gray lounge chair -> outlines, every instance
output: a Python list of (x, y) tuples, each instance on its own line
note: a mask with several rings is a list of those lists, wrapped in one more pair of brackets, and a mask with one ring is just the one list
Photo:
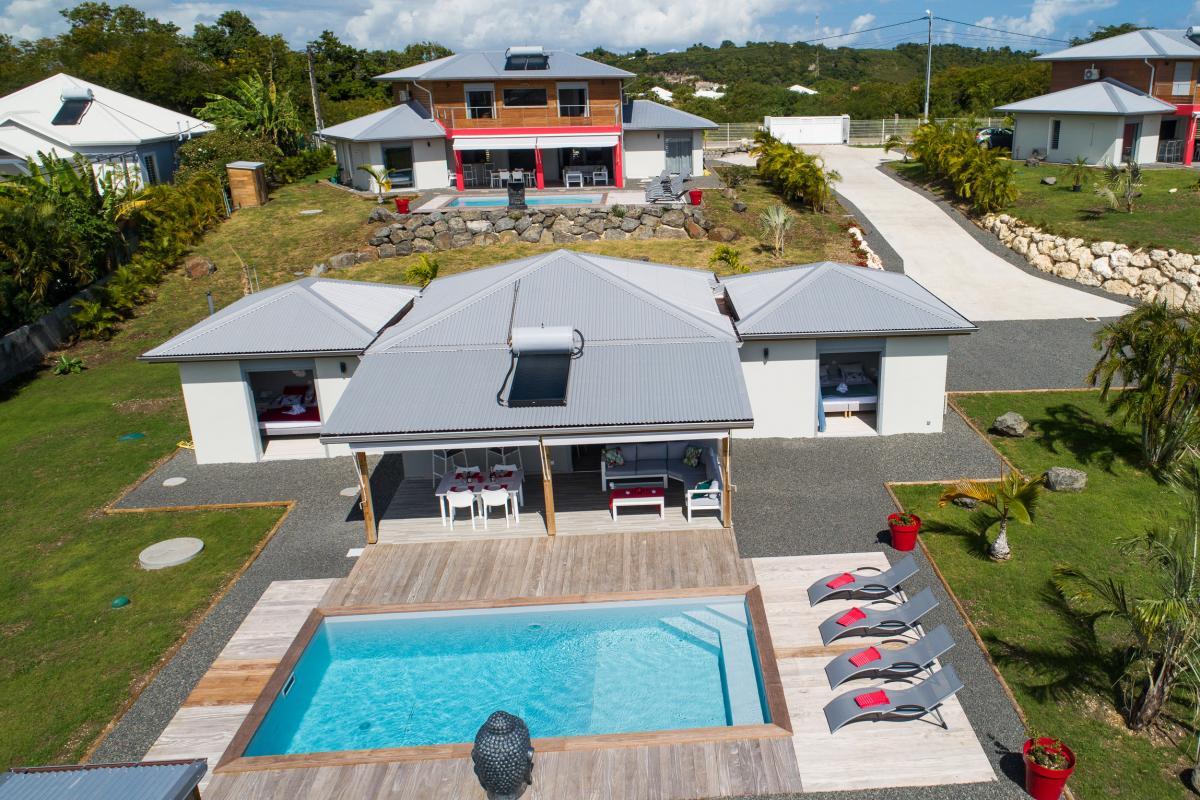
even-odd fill
[(946, 729), (946, 723), (939, 710), (942, 704), (965, 687), (951, 666), (946, 666), (920, 683), (907, 688), (891, 689), (886, 686), (873, 689), (860, 689), (841, 694), (825, 706), (824, 712), (832, 735), (845, 725), (863, 719), (917, 719), (934, 713), (940, 726)]
[(645, 199), (646, 203), (667, 202), (676, 202), (683, 193), (683, 179), (679, 176), (671, 176), (665, 170), (648, 182), (645, 188)]
[[(807, 588), (810, 605), (814, 605), (825, 600), (838, 597), (881, 599), (895, 594), (903, 582), (914, 576), (918, 570), (915, 559), (910, 555), (885, 570), (874, 567), (859, 567), (853, 572), (836, 573), (820, 579)], [(873, 570), (875, 574), (862, 574), (869, 570)]]
[(819, 629), (824, 644), (828, 645), (836, 640), (849, 635), (867, 636), (874, 635), (884, 636), (901, 634), (913, 629), (922, 617), (938, 605), (931, 589), (925, 588), (904, 603), (891, 600), (872, 601), (883, 605), (879, 608), (871, 608), (870, 603), (866, 606), (836, 613), (820, 624)]
[(954, 647), (954, 641), (945, 626), (940, 626), (914, 642), (904, 640), (907, 646), (899, 649), (886, 649), (873, 646), (868, 648), (843, 654), (830, 661), (824, 668), (831, 688), (835, 688), (849, 680), (859, 678), (912, 677), (930, 668), (934, 661)]

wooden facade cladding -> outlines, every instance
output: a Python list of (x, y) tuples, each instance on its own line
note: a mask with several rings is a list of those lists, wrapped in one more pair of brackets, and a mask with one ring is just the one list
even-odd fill
[[(435, 119), (450, 129), (533, 128), (558, 127), (620, 127), (621, 81), (617, 79), (563, 80), (519, 80), (497, 79), (473, 81), (436, 81), (396, 84), (394, 92), (408, 91), (410, 97), (429, 107), (432, 94), (432, 112)], [(491, 85), (494, 89), (494, 116), (481, 118), (468, 117), (465, 88), (469, 85), (473, 87)], [(558, 106), (558, 86), (587, 84), (588, 100), (586, 114), (564, 115)], [(546, 89), (546, 105), (535, 107), (509, 107), (504, 104), (504, 89)]]
[[(1060, 61), (1052, 63), (1050, 93), (1085, 84), (1084, 71), (1093, 67), (1099, 70), (1101, 79), (1112, 78), (1142, 91), (1150, 89), (1151, 67), (1139, 59), (1127, 59), (1091, 62), (1085, 61)], [(1150, 63), (1154, 68), (1154, 89), (1152, 93), (1156, 98), (1175, 104), (1200, 104), (1200, 87), (1197, 83), (1197, 71), (1200, 67), (1200, 61), (1191, 61), (1191, 77), (1188, 94), (1179, 95), (1173, 94), (1176, 60), (1151, 59)]]

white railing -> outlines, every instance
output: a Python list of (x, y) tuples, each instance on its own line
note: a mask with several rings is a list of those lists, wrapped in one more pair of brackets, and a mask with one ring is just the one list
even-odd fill
[[(849, 120), (849, 144), (884, 144), (892, 134), (908, 138), (921, 123), (922, 119), (893, 117), (883, 119)], [(745, 122), (741, 123), (719, 123), (717, 129), (705, 131), (705, 150), (735, 150), (743, 140), (752, 141), (755, 134), (761, 127), (760, 123)], [(953, 120), (965, 123), (971, 122), (978, 127), (1004, 127), (1004, 118), (985, 117), (981, 118), (964, 118)], [(951, 120), (936, 119), (940, 124)]]
[(737, 149), (743, 142), (752, 143), (754, 136), (761, 127), (759, 123), (718, 123), (718, 129), (705, 131), (704, 146), (705, 150), (730, 150)]

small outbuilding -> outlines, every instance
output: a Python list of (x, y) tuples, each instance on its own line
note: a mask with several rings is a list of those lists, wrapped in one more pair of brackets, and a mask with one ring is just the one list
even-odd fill
[(324, 420), (331, 414), (356, 371), (360, 356), (385, 327), (401, 316), (420, 292), (414, 287), (329, 279), (307, 278), (248, 295), (139, 357), (144, 361), (178, 363), (197, 463), (256, 462), (264, 459), (347, 455), (346, 446), (321, 444), (318, 437)]
[(360, 190), (377, 192), (381, 189), (375, 176), (359, 167), (370, 166), (385, 172), (391, 190), (444, 188), (450, 185), (447, 164), (452, 158), (448, 151), (445, 129), (431, 118), (429, 111), (417, 101), (410, 100), (399, 105), (323, 129), (319, 135), (334, 147), (340, 173), (338, 182)]
[(1038, 156), (1050, 162), (1071, 163), (1081, 157), (1092, 165), (1128, 163), (1148, 164), (1157, 161), (1159, 135), (1163, 116), (1175, 114), (1175, 106), (1112, 78), (1100, 80), (998, 107), (994, 110), (1014, 117), (1013, 158), (1022, 159)]
[(825, 262), (723, 278), (725, 299), (742, 343), (740, 353), (744, 378), (754, 412), (754, 427), (736, 433), (748, 437), (799, 437), (941, 432), (946, 405), (946, 375), (950, 336), (972, 333), (978, 328), (907, 275), (830, 262)]

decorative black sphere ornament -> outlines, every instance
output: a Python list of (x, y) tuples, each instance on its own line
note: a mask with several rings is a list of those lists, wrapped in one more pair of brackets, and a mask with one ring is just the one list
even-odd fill
[(474, 770), (489, 800), (517, 800), (532, 783), (533, 750), (528, 729), (523, 720), (502, 710), (492, 713), (476, 734), (472, 755)]

